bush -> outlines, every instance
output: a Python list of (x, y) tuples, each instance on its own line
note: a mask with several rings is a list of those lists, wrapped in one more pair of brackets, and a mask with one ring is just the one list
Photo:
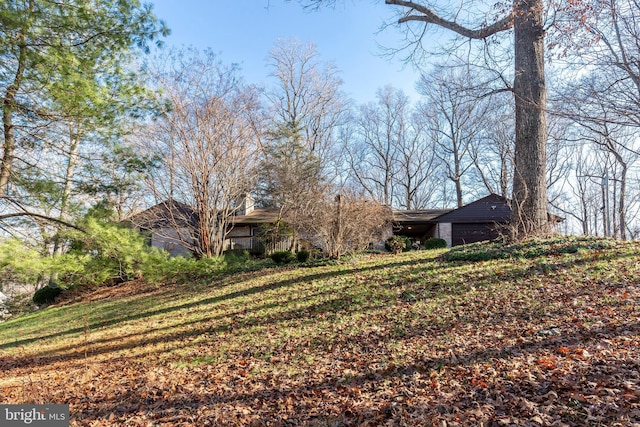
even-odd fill
[(426, 249), (434, 249), (447, 248), (447, 243), (444, 239), (438, 238), (428, 238), (424, 243), (425, 250)]
[(184, 256), (170, 257), (165, 251), (156, 257), (156, 262), (145, 264), (145, 268), (142, 275), (147, 282), (160, 282), (173, 281), (177, 283), (197, 280), (202, 278), (214, 276), (226, 271), (229, 267), (229, 257), (215, 257), (198, 259), (191, 257), (182, 257)]
[(35, 285), (42, 280), (41, 274), (45, 269), (43, 258), (38, 251), (28, 247), (23, 243), (16, 239), (0, 239), (0, 286), (3, 281), (18, 283)]
[(554, 238), (538, 239), (534, 238), (512, 243), (506, 243), (501, 240), (474, 243), (455, 247), (443, 255), (444, 261), (486, 261), (498, 259), (529, 259), (547, 256), (556, 256), (594, 250), (599, 250), (613, 247), (619, 243), (612, 239), (579, 236), (581, 237), (562, 236)]
[[(113, 286), (128, 280), (141, 278), (148, 282), (174, 281), (179, 282), (211, 277), (228, 271), (254, 268), (247, 254), (230, 254), (224, 257), (197, 259), (190, 257), (170, 257), (168, 253), (148, 246), (142, 236), (136, 231), (93, 218), (87, 218), (82, 224), (83, 231), (77, 230), (67, 231), (59, 235), (69, 246), (68, 252), (58, 256), (45, 255), (15, 239), (0, 239), (0, 285), (4, 281), (31, 285), (46, 284), (55, 273), (55, 282), (60, 284), (63, 289), (79, 286)], [(41, 293), (46, 296), (53, 288), (44, 287)]]
[(39, 305), (43, 305), (52, 303), (55, 299), (58, 296), (62, 293), (62, 289), (58, 287), (45, 286), (34, 293), (34, 295), (32, 299), (35, 304)]
[(299, 250), (296, 255), (298, 262), (302, 263), (307, 262), (310, 256), (310, 252), (306, 250)]
[(88, 217), (83, 224), (84, 231), (72, 231), (67, 235), (71, 240), (71, 249), (64, 257), (70, 268), (66, 266), (60, 271), (60, 280), (68, 285), (98, 285), (114, 283), (143, 277), (145, 272), (153, 269), (164, 257), (156, 250), (147, 246), (143, 237), (137, 232), (115, 224), (107, 223)]
[(271, 254), (270, 257), (276, 264), (286, 264), (292, 262), (295, 258), (294, 254), (292, 252), (288, 251), (276, 251)]
[(401, 252), (411, 250), (411, 241), (409, 237), (403, 236), (393, 236), (386, 240), (385, 245), (385, 249), (390, 252), (396, 253), (396, 254)]

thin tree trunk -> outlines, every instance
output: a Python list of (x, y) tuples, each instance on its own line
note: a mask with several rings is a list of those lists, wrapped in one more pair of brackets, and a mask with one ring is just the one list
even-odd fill
[(614, 213), (618, 212), (617, 203), (618, 198), (617, 197), (617, 187), (615, 179), (613, 182), (612, 196), (611, 194), (612, 202), (611, 210), (612, 232), (612, 237), (616, 238), (616, 239), (620, 237), (619, 231), (619, 227), (618, 218)]
[(583, 235), (588, 236), (589, 234), (589, 226), (588, 207), (585, 198), (584, 193), (581, 198), (582, 212), (582, 229)]
[(456, 195), (457, 207), (459, 208), (463, 207), (462, 187), (461, 182), (461, 177), (457, 174), (456, 177), (454, 181), (455, 183)]
[(610, 229), (609, 212), (608, 199), (607, 194), (608, 190), (607, 185), (602, 184), (601, 187), (602, 202), (603, 222), (603, 235), (606, 237), (610, 237)]
[[(78, 162), (79, 154), (79, 144), (80, 140), (79, 133), (79, 125), (74, 131), (74, 125), (70, 124), (69, 130), (70, 140), (69, 154), (65, 177), (64, 187), (63, 189), (60, 206), (59, 219), (64, 220), (68, 213), (69, 201), (71, 195), (73, 175)], [(59, 238), (56, 236), (54, 243), (54, 255), (61, 255), (63, 249)]]
[(504, 158), (501, 159), (500, 183), (500, 189), (501, 193), (500, 195), (504, 197), (509, 197), (507, 196), (508, 188), (508, 169), (507, 160)]
[(625, 201), (626, 183), (627, 167), (626, 163), (622, 164), (622, 172), (620, 188), (619, 204), (618, 208), (620, 233), (620, 237), (623, 241), (627, 239), (626, 228)]
[(626, 190), (626, 179), (628, 170), (628, 166), (618, 152), (613, 152), (616, 159), (622, 168), (620, 182), (620, 192), (618, 202), (617, 210), (618, 218), (619, 236), (621, 240), (627, 240), (626, 229), (625, 196)]
[[(78, 152), (79, 148), (79, 126), (74, 131), (74, 125), (70, 123), (69, 128), (70, 145), (68, 161), (65, 176), (64, 186), (61, 198), (59, 217), (60, 220), (64, 220), (68, 213), (69, 201), (71, 195), (72, 185), (72, 180), (79, 156)], [(63, 246), (60, 238), (57, 234), (54, 238), (54, 242), (53, 255), (56, 256), (62, 255), (63, 251)], [(53, 271), (49, 279), (49, 286), (56, 287), (59, 275), (57, 271)]]

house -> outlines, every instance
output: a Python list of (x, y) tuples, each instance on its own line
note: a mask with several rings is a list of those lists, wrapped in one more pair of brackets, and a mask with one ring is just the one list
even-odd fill
[[(504, 197), (496, 194), (491, 194), (487, 196), (456, 209), (446, 210), (394, 211), (394, 234), (408, 236), (417, 242), (421, 242), (432, 237), (444, 239), (449, 246), (455, 246), (482, 241), (495, 239), (505, 232), (510, 220), (511, 212), (510, 201)], [(562, 222), (562, 218), (549, 214), (549, 220), (554, 223)]]
[(451, 209), (426, 209), (422, 210), (393, 210), (393, 233), (391, 234), (406, 236), (411, 238), (413, 242), (419, 245), (429, 238), (442, 236), (441, 235), (437, 218), (451, 211)]
[(254, 205), (254, 199), (250, 196), (246, 196), (241, 203), (239, 207), (230, 219), (230, 229), (227, 235), (227, 250), (238, 251), (242, 251), (246, 250), (252, 253), (257, 253), (270, 252), (289, 249), (291, 242), (288, 238), (280, 239), (268, 248), (263, 247), (263, 243), (260, 238), (261, 234), (266, 226), (274, 224), (281, 215), (280, 209), (276, 208), (256, 208)]
[(495, 239), (505, 232), (510, 220), (511, 210), (509, 201), (504, 197), (495, 194), (492, 194), (437, 217), (439, 237), (444, 239), (451, 246), (455, 246), (482, 241)]
[(197, 226), (198, 219), (197, 216), (191, 207), (183, 203), (173, 200), (167, 200), (133, 216), (124, 221), (125, 224), (140, 231), (147, 239), (150, 246), (166, 250), (171, 256), (186, 256), (191, 255), (191, 251), (187, 247), (192, 240), (193, 231)]
[[(494, 193), (456, 209), (393, 210), (393, 229), (388, 233), (410, 237), (418, 245), (432, 237), (444, 239), (450, 247), (464, 244), (495, 239), (505, 232), (510, 220), (511, 210), (509, 199)], [(167, 250), (172, 256), (192, 254), (188, 248), (197, 225), (198, 219), (194, 211), (188, 205), (175, 201), (164, 201), (132, 217), (127, 221), (148, 237), (151, 246)], [(265, 247), (261, 236), (266, 226), (275, 223), (280, 216), (280, 211), (276, 208), (256, 208), (252, 197), (246, 196), (238, 205), (234, 214), (229, 220), (229, 227), (225, 242), (225, 250), (263, 253), (289, 249), (291, 245), (291, 238), (280, 236), (269, 247)], [(560, 223), (563, 219), (554, 215), (549, 215), (550, 222)]]
[[(127, 219), (125, 223), (138, 230), (147, 237), (150, 246), (166, 250), (171, 256), (188, 256), (192, 254), (189, 248), (193, 243), (193, 237), (198, 225), (198, 215), (189, 205), (173, 200), (167, 200), (156, 205)], [(264, 252), (260, 239), (260, 234), (264, 226), (275, 222), (280, 213), (278, 209), (268, 208), (255, 208), (253, 198), (246, 196), (237, 206), (233, 216), (229, 217), (229, 229), (225, 241), (225, 250), (240, 251), (246, 250), (256, 253)], [(280, 250), (285, 250), (289, 248), (290, 242), (284, 240), (276, 243), (273, 248), (266, 248), (267, 251)]]

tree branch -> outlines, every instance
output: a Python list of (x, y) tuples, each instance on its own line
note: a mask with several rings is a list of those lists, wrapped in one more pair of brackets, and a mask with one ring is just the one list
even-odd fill
[(398, 23), (403, 23), (411, 21), (418, 21), (436, 25), (453, 31), (458, 34), (471, 39), (483, 39), (499, 32), (513, 28), (514, 16), (512, 13), (488, 26), (477, 29), (471, 29), (463, 26), (453, 21), (445, 19), (428, 7), (413, 1), (397, 0), (385, 0), (385, 4), (401, 6), (411, 9), (408, 13), (415, 11), (422, 15), (412, 15), (408, 14), (398, 20)]
[(0, 215), (0, 221), (7, 219), (24, 216), (29, 217), (42, 219), (47, 221), (68, 227), (79, 231), (84, 232), (85, 230), (75, 225), (60, 219), (53, 218), (48, 216), (35, 213), (28, 212), (19, 212)]

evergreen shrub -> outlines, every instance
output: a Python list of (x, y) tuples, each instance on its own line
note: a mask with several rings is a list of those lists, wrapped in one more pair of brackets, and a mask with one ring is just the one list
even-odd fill
[(271, 254), (270, 257), (276, 264), (286, 264), (292, 262), (295, 258), (294, 254), (292, 252), (288, 251), (276, 251)]
[(425, 250), (426, 249), (434, 249), (447, 248), (447, 243), (444, 239), (438, 238), (428, 238), (424, 243)]
[(302, 263), (307, 262), (310, 256), (310, 252), (306, 250), (303, 249), (303, 250), (298, 251), (296, 255), (298, 262)]
[(44, 287), (35, 292), (32, 299), (35, 304), (39, 305), (43, 305), (52, 303), (55, 299), (58, 296), (62, 293), (62, 289), (58, 287), (44, 286)]

